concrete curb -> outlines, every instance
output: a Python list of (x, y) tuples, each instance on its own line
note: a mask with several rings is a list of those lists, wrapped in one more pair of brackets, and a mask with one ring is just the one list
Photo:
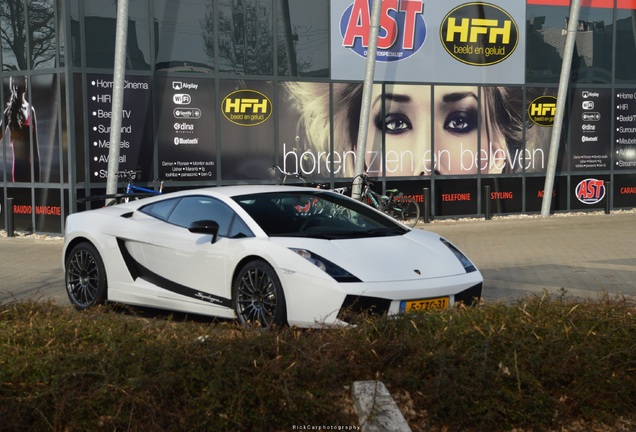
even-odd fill
[(354, 403), (354, 407), (359, 419), (362, 432), (412, 432), (393, 398), (384, 384), (380, 381), (355, 381), (352, 387), (352, 396)]

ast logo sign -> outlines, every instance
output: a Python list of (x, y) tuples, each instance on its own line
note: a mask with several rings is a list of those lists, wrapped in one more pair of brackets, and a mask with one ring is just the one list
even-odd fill
[(581, 202), (585, 204), (595, 204), (599, 202), (604, 198), (606, 190), (603, 180), (593, 179), (595, 178), (590, 178), (581, 181), (577, 186), (575, 192), (577, 199)]
[[(424, 4), (419, 0), (383, 0), (382, 4), (378, 42), (377, 61), (386, 62), (398, 61), (409, 57), (418, 51), (423, 45), (426, 38), (426, 26), (423, 16)], [(340, 29), (344, 46), (349, 48), (366, 59), (369, 40), (372, 0), (355, 0), (344, 12), (340, 21)]]
[(503, 61), (513, 53), (517, 46), (519, 39), (519, 33), (517, 25), (511, 15), (501, 8), (487, 3), (479, 3), (475, 2), (460, 5), (447, 14), (442, 23), (440, 30), (440, 35), (442, 43), (449, 54), (460, 62), (475, 66), (489, 66)]

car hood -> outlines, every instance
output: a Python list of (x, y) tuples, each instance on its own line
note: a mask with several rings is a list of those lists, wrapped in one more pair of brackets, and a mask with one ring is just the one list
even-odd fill
[(305, 249), (326, 259), (346, 270), (364, 282), (402, 281), (445, 277), (467, 273), (456, 257), (437, 235), (423, 230), (413, 230), (403, 235), (355, 239), (329, 240), (306, 238), (272, 237), (271, 241), (285, 247)]

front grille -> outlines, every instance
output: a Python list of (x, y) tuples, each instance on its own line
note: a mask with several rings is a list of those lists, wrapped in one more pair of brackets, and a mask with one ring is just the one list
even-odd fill
[(474, 304), (478, 304), (481, 297), (482, 291), (482, 283), (480, 283), (459, 293), (455, 294), (455, 303), (456, 305), (460, 303), (464, 304), (466, 306), (470, 306)]
[(341, 307), (337, 318), (345, 322), (350, 323), (353, 318), (362, 314), (377, 315), (382, 315), (387, 313), (391, 304), (391, 300), (382, 298), (362, 296), (352, 295), (347, 295)]

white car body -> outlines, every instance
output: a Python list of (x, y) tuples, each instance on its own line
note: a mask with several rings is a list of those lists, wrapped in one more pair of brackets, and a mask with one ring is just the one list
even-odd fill
[[(232, 285), (235, 277), (243, 264), (253, 259), (263, 260), (274, 269), (284, 292), (287, 323), (292, 326), (307, 327), (342, 324), (339, 312), (360, 300), (364, 304), (382, 303), (378, 310), (390, 314), (400, 314), (400, 304), (404, 301), (447, 297), (450, 306), (460, 299), (467, 303), (481, 296), (482, 276), (467, 259), (462, 263), (453, 250), (437, 235), (424, 230), (407, 228), (382, 213), (369, 209), (402, 230), (403, 234), (360, 238), (323, 238), (269, 235), (233, 197), (251, 194), (291, 193), (334, 194), (328, 191), (290, 186), (227, 186), (182, 191), (73, 214), (66, 219), (63, 262), (66, 268), (72, 248), (82, 242), (92, 244), (103, 261), (107, 282), (107, 301), (236, 319)], [(188, 196), (209, 197), (224, 203), (254, 235), (240, 238), (219, 237), (213, 243), (212, 234), (191, 232), (185, 227), (172, 224), (139, 210), (158, 201)], [(338, 281), (294, 249), (306, 250), (335, 264), (356, 277), (356, 281)]]

